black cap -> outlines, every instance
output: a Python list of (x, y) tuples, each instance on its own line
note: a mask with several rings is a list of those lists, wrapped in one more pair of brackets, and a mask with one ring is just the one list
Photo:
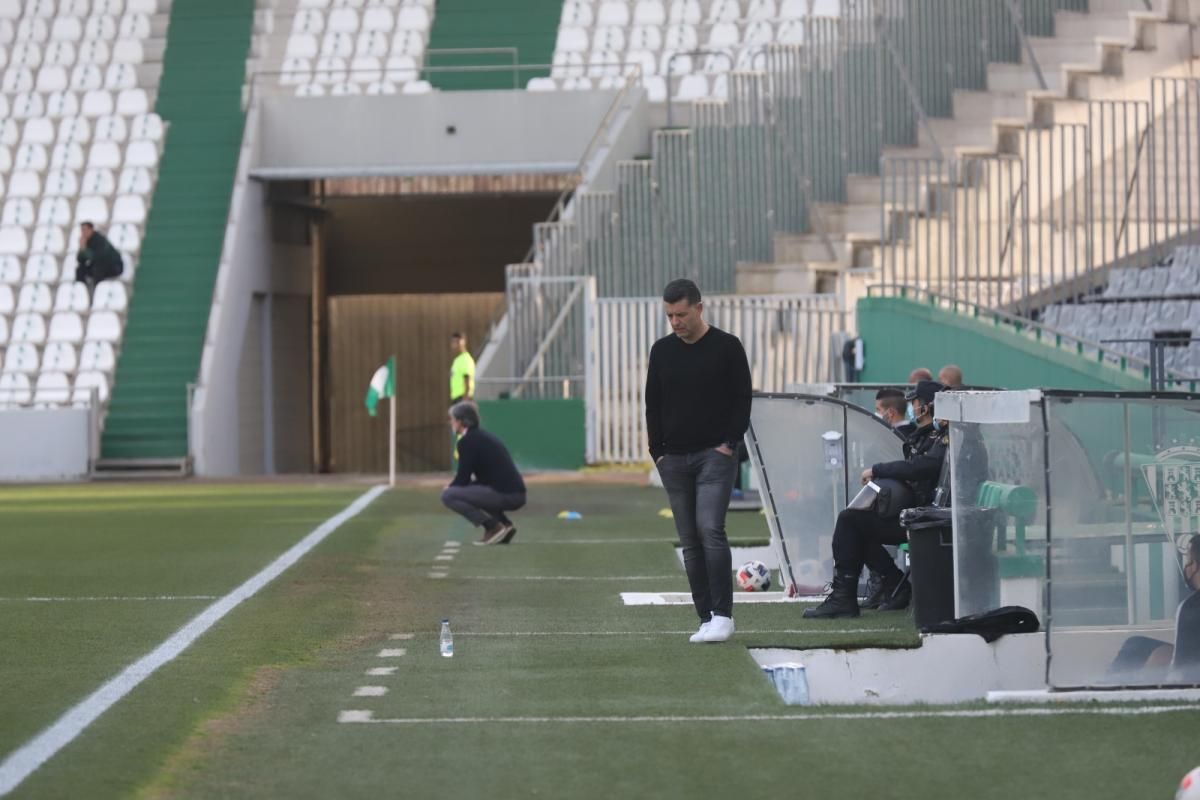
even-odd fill
[(946, 389), (944, 385), (936, 381), (930, 380), (922, 380), (905, 393), (905, 401), (910, 401), (915, 399), (919, 399), (926, 404), (933, 404), (935, 394)]

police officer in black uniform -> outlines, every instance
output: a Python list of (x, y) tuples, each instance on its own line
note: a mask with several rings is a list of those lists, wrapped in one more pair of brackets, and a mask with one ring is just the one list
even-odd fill
[[(905, 530), (899, 525), (898, 508), (893, 516), (883, 517), (874, 509), (864, 510), (845, 509), (839, 514), (833, 537), (834, 574), (831, 593), (822, 604), (803, 613), (805, 618), (857, 617), (860, 613), (857, 595), (859, 577), (864, 564), (881, 577), (879, 610), (893, 610), (906, 608), (911, 597), (911, 589), (883, 545), (901, 545), (906, 539)], [(948, 431), (934, 417), (934, 395), (946, 387), (934, 381), (923, 380), (905, 394), (909, 419), (917, 427), (904, 445), (904, 460), (876, 464), (862, 473), (862, 482), (884, 479), (902, 481), (912, 492), (911, 507), (926, 505), (931, 502), (948, 446)]]

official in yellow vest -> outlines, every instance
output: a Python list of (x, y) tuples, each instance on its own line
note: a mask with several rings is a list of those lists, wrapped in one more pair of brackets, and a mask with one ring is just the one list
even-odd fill
[(450, 398), (452, 404), (467, 400), (472, 400), (474, 394), (475, 362), (467, 349), (467, 341), (464, 334), (456, 332), (451, 334), (451, 349), (455, 355), (450, 372)]

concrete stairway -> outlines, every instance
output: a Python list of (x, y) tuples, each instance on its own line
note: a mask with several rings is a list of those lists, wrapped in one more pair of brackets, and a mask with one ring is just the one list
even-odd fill
[[(897, 235), (903, 241), (888, 254), (889, 261), (908, 262), (914, 276), (917, 264), (948, 273), (950, 245), (965, 247), (943, 228), (950, 212), (946, 201), (995, 209), (1002, 218), (1013, 195), (996, 184), (978, 180), (964, 191), (948, 165), (953, 159), (972, 156), (1024, 155), (1027, 144), (1025, 126), (1087, 122), (1087, 100), (1149, 100), (1152, 77), (1188, 75), (1194, 53), (1200, 53), (1200, 36), (1188, 24), (1200, 22), (1200, 0), (1153, 0), (1153, 11), (1140, 0), (1091, 0), (1089, 13), (1060, 11), (1055, 16), (1055, 37), (1031, 37), (1030, 44), (1048, 88), (1041, 89), (1037, 71), (1026, 52), (1020, 64), (989, 64), (986, 91), (955, 90), (952, 119), (929, 118), (927, 128), (921, 126), (916, 147), (886, 147), (885, 158), (943, 158), (917, 186), (907, 185), (905, 197), (888, 196), (892, 190), (879, 175), (851, 175), (847, 182), (847, 203), (816, 203), (813, 234), (775, 234), (774, 264), (738, 264), (738, 292), (842, 291), (851, 302), (867, 283), (880, 282), (883, 257), (879, 243)], [(1047, 264), (1074, 256), (1078, 231), (1054, 230), (1033, 245), (1045, 251)], [(1123, 235), (1132, 241), (1151, 239), (1148, 220), (1135, 218), (1126, 222)], [(1041, 203), (1058, 203), (1081, 186), (1055, 185), (1038, 193)], [(1094, 165), (1106, 163), (1134, 142), (1121, 142), (1118, 147), (1097, 148), (1091, 158)], [(1088, 199), (1098, 209), (1113, 201), (1111, 195), (1096, 194)], [(978, 222), (1006, 227), (1006, 220), (984, 216)], [(1157, 178), (1167, 180), (1170, 166), (1159, 161)], [(940, 253), (928, 244), (944, 243)], [(1005, 268), (997, 263), (997, 276)]]

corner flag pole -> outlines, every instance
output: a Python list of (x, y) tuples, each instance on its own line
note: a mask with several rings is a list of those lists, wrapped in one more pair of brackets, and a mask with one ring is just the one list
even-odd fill
[(390, 411), (389, 446), (389, 486), (394, 488), (395, 484), (396, 458), (396, 399), (394, 391), (389, 399)]

